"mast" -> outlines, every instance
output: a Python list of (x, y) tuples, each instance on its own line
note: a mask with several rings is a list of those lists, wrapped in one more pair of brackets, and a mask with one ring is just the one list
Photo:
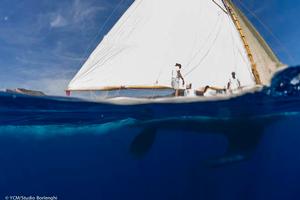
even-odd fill
[(234, 11), (228, 2), (230, 0), (223, 0), (224, 4), (228, 11), (239, 33), (245, 48), (248, 57), (251, 64), (251, 69), (257, 85), (261, 85), (262, 83), (260, 76), (258, 72), (256, 63), (255, 62), (254, 57), (250, 48), (249, 44), (242, 28), (238, 18), (235, 13)]

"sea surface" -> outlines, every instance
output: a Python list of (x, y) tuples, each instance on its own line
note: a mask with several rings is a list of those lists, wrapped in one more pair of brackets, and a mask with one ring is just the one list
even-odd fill
[(291, 67), (275, 75), (270, 87), (266, 87), (260, 92), (245, 95), (228, 100), (184, 103), (158, 103), (135, 105), (115, 105), (104, 103), (89, 102), (73, 98), (51, 97), (33, 97), (4, 93), (0, 93), (0, 199), (10, 199), (14, 196), (40, 196), (55, 197), (62, 200), (125, 200), (236, 200), (265, 200), (300, 199), (300, 67)]

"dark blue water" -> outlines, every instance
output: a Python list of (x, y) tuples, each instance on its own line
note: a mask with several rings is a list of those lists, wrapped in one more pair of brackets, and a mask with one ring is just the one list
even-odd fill
[(278, 199), (300, 199), (300, 67), (291, 67), (275, 76), (271, 85), (260, 92), (224, 101), (172, 104), (154, 104), (123, 106), (80, 101), (76, 99), (32, 97), (0, 93), (0, 200), (8, 195), (43, 196), (56, 196), (60, 199), (98, 199), (109, 200), (113, 199), (148, 200), (158, 199), (167, 200), (198, 199), (213, 200), (226, 199), (230, 200), (243, 199), (255, 200)]

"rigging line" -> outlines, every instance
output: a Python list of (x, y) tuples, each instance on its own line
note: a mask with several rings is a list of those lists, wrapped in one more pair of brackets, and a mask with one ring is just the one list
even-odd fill
[(115, 52), (110, 51), (112, 52), (109, 52), (109, 53), (105, 59), (102, 59), (96, 62), (86, 73), (79, 77), (83, 78), (87, 76), (87, 75), (91, 73), (98, 68), (96, 67), (100, 65), (101, 66), (108, 62), (110, 59), (116, 56), (126, 49), (127, 48), (121, 48), (119, 49), (113, 51)]
[(93, 61), (95, 60), (90, 60), (86, 61), (90, 63), (87, 64), (90, 64), (90, 67), (84, 71), (81, 72), (81, 70), (86, 69), (84, 68), (83, 68), (80, 70), (80, 76), (76, 77), (75, 81), (76, 80), (78, 79), (76, 78), (82, 78), (86, 76), (86, 75), (90, 73), (90, 71), (94, 70), (94, 68), (96, 68), (98, 63), (106, 57), (111, 55), (115, 50), (112, 46), (108, 46), (110, 47), (104, 48), (105, 51), (103, 51), (104, 53), (100, 57), (96, 54), (95, 56), (94, 54), (94, 57), (98, 57), (100, 58), (96, 60), (96, 62)]
[[(213, 27), (213, 28), (205, 41), (204, 39), (204, 43), (201, 45), (199, 46), (203, 46), (206, 45), (206, 44), (209, 40), (210, 37), (216, 28), (218, 24), (218, 23), (220, 20), (220, 14), (214, 26)], [(201, 51), (202, 49), (202, 48), (196, 52), (194, 56), (193, 54), (191, 59), (189, 59), (190, 61), (184, 66), (188, 67), (191, 63)], [(156, 80), (156, 85), (159, 80), (165, 68), (163, 64), (162, 67), (161, 66)], [(196, 42), (192, 43), (194, 44), (193, 50), (194, 49), (195, 45), (196, 47)], [(194, 40), (196, 41), (199, 39), (197, 38)]]
[(161, 67), (158, 75), (155, 82), (156, 86), (159, 82), (159, 78), (160, 80), (161, 75), (163, 72), (163, 67)]
[[(191, 49), (189, 54), (187, 55), (192, 55), (189, 57), (192, 58), (194, 53), (192, 52), (197, 52), (198, 47), (199, 45), (199, 41), (201, 41), (202, 44), (203, 42), (203, 40), (201, 36), (200, 38), (200, 33), (202, 32), (202, 28), (200, 31), (199, 29), (196, 31), (192, 31), (195, 36), (192, 48)], [(206, 19), (204, 15), (205, 15), (205, 12), (203, 11), (203, 7), (199, 7), (199, 11), (198, 10), (197, 14), (199, 13), (199, 16), (193, 16), (199, 19), (198, 20), (199, 22), (205, 18)], [(190, 64), (186, 64), (187, 67)], [(197, 25), (196, 27), (198, 28)], [(202, 40), (200, 40), (201, 38)], [(192, 59), (188, 59), (190, 60)]]
[[(202, 47), (206, 45), (212, 36), (213, 35), (212, 33), (216, 31), (218, 26), (220, 21), (221, 21), (221, 19), (220, 14), (218, 18), (218, 19), (213, 27), (214, 27), (211, 31), (207, 38), (203, 44), (202, 46), (201, 44)], [(200, 48), (196, 53), (190, 60), (186, 65), (187, 68), (197, 56), (198, 55), (200, 54), (203, 49), (204, 48)], [(160, 77), (163, 72), (164, 68), (163, 70), (163, 67), (162, 67), (159, 72), (158, 76), (156, 80), (156, 85), (157, 83), (158, 82)]]
[(233, 50), (234, 70), (237, 71), (237, 61), (236, 48), (238, 48), (234, 39), (234, 34), (232, 34), (236, 31), (233, 31), (237, 29), (235, 28), (230, 16), (227, 13), (227, 17), (230, 23), (229, 23), (230, 25), (226, 27), (229, 29), (229, 30), (231, 37)]
[[(112, 42), (113, 44), (117, 42), (115, 41), (120, 41), (120, 39), (129, 37), (138, 27), (138, 23), (139, 25), (141, 21), (139, 18), (138, 20), (134, 20), (136, 21), (130, 26), (133, 26), (129, 29), (126, 30), (128, 31), (124, 31), (127, 29), (122, 28), (124, 29), (119, 31), (120, 32), (115, 33), (113, 42)], [(118, 42), (119, 44), (121, 43), (119, 42)]]
[(128, 14), (127, 16), (123, 15), (124, 17), (123, 21), (121, 22), (120, 23), (118, 27), (117, 27), (115, 31), (115, 35), (118, 35), (121, 30), (122, 32), (123, 27), (126, 23), (131, 17), (135, 12), (141, 5), (143, 1), (144, 0), (140, 0), (139, 2), (136, 0), (135, 0), (132, 6), (128, 9), (126, 13)]
[[(217, 29), (218, 25), (221, 20), (221, 14), (218, 14), (218, 18), (215, 23), (213, 27), (208, 35), (208, 37), (203, 41), (205, 42), (201, 41), (202, 44), (198, 46), (205, 46), (213, 34)], [(198, 55), (200, 54), (203, 49), (204, 48), (200, 48), (195, 54), (191, 56), (191, 58), (187, 64), (185, 64), (185, 65), (187, 69), (192, 62), (197, 56)], [(160, 69), (160, 70), (157, 77), (156, 82), (158, 82), (164, 70), (164, 69), (163, 65)], [(196, 46), (196, 42), (194, 42), (194, 46)], [(194, 40), (196, 41), (199, 39), (197, 38)], [(197, 50), (196, 48), (195, 50)], [(202, 15), (201, 16), (202, 18)]]
[(212, 0), (221, 10), (227, 14), (229, 13), (220, 5), (214, 0)]
[[(120, 0), (120, 1), (110, 14), (106, 19), (100, 28), (100, 30), (91, 41), (85, 51), (83, 55), (84, 55), (85, 61), (83, 62), (86, 62), (90, 56), (88, 56), (88, 52), (92, 45), (94, 44), (98, 37), (103, 31), (107, 24), (111, 19), (124, 2), (128, 1), (126, 0)], [(81, 76), (77, 77), (77, 75), (73, 78), (72, 82), (78, 80), (76, 79), (83, 77)], [(82, 63), (81, 65), (83, 65)]]
[(247, 10), (263, 27), (275, 40), (280, 47), (281, 45), (281, 48), (289, 58), (291, 60), (289, 61), (295, 62), (295, 59), (285, 46), (283, 44), (277, 36), (273, 33), (272, 29), (263, 22), (259, 17), (244, 4), (241, 0), (237, 0), (243, 8)]
[(220, 26), (217, 34), (216, 37), (213, 42), (211, 46), (206, 53), (201, 59), (197, 65), (184, 75), (186, 77), (201, 65), (201, 64), (209, 54), (214, 46), (216, 42), (219, 37), (220, 34), (222, 30), (222, 27)]
[[(208, 35), (208, 37), (207, 37), (202, 45), (199, 45), (203, 47), (206, 46), (206, 45), (212, 36), (215, 31), (216, 31), (218, 26), (220, 23), (221, 19), (222, 19), (220, 15), (219, 15), (218, 19), (214, 25), (213, 28)], [(186, 65), (188, 67), (196, 57), (200, 54), (203, 49), (204, 48), (200, 48), (190, 60)]]
[[(105, 21), (100, 30), (99, 34), (97, 34), (90, 46), (93, 44), (96, 39), (97, 39), (101, 32), (103, 32), (104, 29), (107, 24), (111, 19), (116, 12), (123, 3), (124, 2), (128, 1), (126, 0), (121, 0), (117, 6), (115, 8), (110, 15)], [(82, 74), (81, 76), (77, 77), (74, 78), (74, 81), (85, 76), (89, 73), (94, 70), (95, 66), (99, 63), (99, 59), (97, 62), (92, 64), (93, 66)], [(113, 48), (114, 47), (110, 46), (108, 51), (104, 53), (104, 55), (102, 55), (103, 58), (107, 56), (106, 55), (109, 56), (110, 53)], [(105, 48), (99, 51), (99, 52), (95, 52), (94, 57), (97, 57), (101, 51), (104, 51), (105, 49)], [(135, 10), (138, 8), (142, 1), (140, 1), (136, 6), (134, 9)], [(85, 52), (86, 55), (89, 48), (90, 50), (90, 47), (86, 50), (86, 54)], [(127, 21), (127, 19), (131, 16), (128, 16), (125, 21)], [(85, 58), (88, 59), (88, 57)], [(120, 30), (120, 27), (119, 28)]]
[[(84, 62), (86, 62), (86, 60), (87, 60), (89, 56), (88, 57), (88, 52), (91, 47), (95, 42), (99, 36), (104, 30), (104, 29), (108, 23), (114, 15), (116, 12), (126, 0), (120, 0), (120, 1), (117, 5), (113, 10), (111, 13), (106, 19), (100, 28), (100, 30), (91, 41), (84, 53), (83, 56), (84, 54)], [(80, 64), (83, 65), (83, 64), (84, 63)]]

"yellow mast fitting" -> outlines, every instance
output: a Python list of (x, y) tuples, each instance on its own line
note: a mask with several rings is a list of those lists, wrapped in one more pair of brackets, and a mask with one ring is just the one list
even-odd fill
[(258, 74), (257, 66), (254, 60), (253, 55), (251, 51), (250, 47), (248, 43), (245, 35), (242, 28), (240, 23), (236, 15), (231, 6), (230, 4), (229, 6), (228, 0), (226, 0), (226, 5), (228, 9), (230, 15), (233, 20), (234, 23), (240, 35), (247, 53), (249, 60), (250, 60), (252, 72), (254, 76), (256, 84), (259, 85), (261, 85), (262, 84), (259, 73)]

